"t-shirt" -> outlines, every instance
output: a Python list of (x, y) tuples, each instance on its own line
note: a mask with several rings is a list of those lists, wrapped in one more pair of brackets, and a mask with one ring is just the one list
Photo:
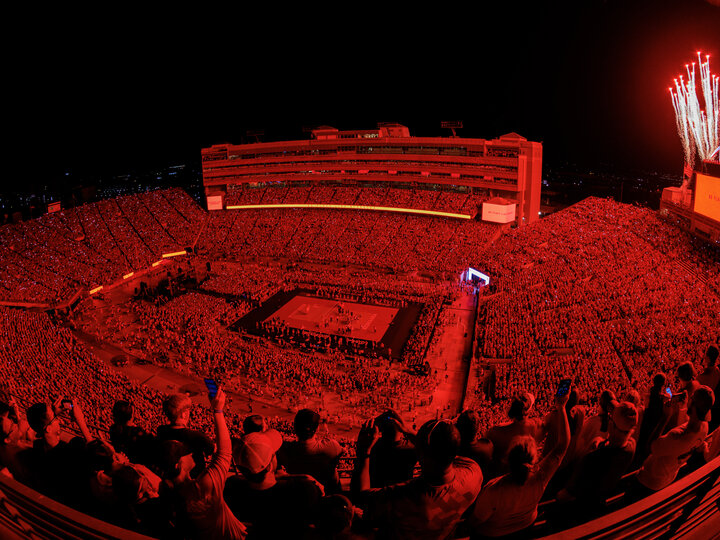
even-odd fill
[(555, 454), (548, 454), (530, 474), (523, 485), (516, 484), (507, 474), (492, 480), (484, 486), (475, 503), (474, 509), (468, 523), (474, 534), (497, 537), (512, 533), (523, 529), (533, 523), (537, 516), (537, 506), (550, 480), (560, 464), (562, 457)]
[(284, 467), (289, 474), (306, 474), (311, 476), (321, 483), (327, 493), (335, 493), (340, 491), (340, 483), (337, 468), (338, 458), (342, 455), (343, 449), (335, 439), (319, 439), (313, 438), (305, 441), (285, 441), (277, 454), (278, 464)]
[(379, 527), (378, 538), (429, 539), (437, 539), (448, 538), (454, 531), (462, 515), (475, 499), (482, 485), (482, 473), (478, 464), (467, 458), (457, 456), (452, 465), (452, 477), (449, 482), (441, 485), (430, 485), (422, 476), (400, 484), (369, 490), (366, 494), (366, 508), (364, 516), (372, 526)]
[(187, 485), (180, 486), (178, 490), (183, 501), (187, 515), (194, 527), (194, 537), (205, 540), (218, 539), (244, 539), (246, 535), (246, 528), (230, 510), (223, 497), (223, 493), (231, 459), (231, 453), (216, 453), (208, 467), (202, 472), (198, 478)]
[(667, 486), (673, 482), (681, 466), (687, 462), (693, 450), (701, 445), (708, 433), (708, 422), (702, 422), (699, 431), (688, 431), (688, 422), (673, 429), (652, 443), (650, 455), (646, 458), (637, 476), (637, 481), (650, 489), (657, 491)]
[(238, 519), (251, 524), (250, 528), (251, 538), (289, 538), (299, 536), (299, 532), (307, 526), (311, 517), (311, 511), (323, 495), (322, 489), (314, 479), (307, 475), (286, 475), (277, 477), (275, 485), (263, 490), (255, 489), (242, 475), (234, 475), (227, 480), (224, 492), (224, 497), (229, 507)]
[(387, 441), (382, 437), (372, 448), (370, 456), (370, 479), (372, 488), (384, 487), (410, 480), (413, 476), (415, 467), (418, 461), (417, 455), (414, 446), (404, 438), (397, 441)]

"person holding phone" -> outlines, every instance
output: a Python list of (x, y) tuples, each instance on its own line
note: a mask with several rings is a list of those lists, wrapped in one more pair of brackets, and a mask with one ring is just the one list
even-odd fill
[[(81, 500), (82, 494), (81, 483), (77, 480), (82, 477), (82, 462), (86, 444), (94, 439), (86, 423), (81, 406), (74, 400), (70, 400), (71, 408), (63, 405), (64, 400), (61, 396), (55, 400), (51, 406), (44, 402), (35, 403), (26, 410), (27, 420), (31, 428), (36, 434), (32, 447), (19, 454), (18, 458), (29, 473), (29, 483), (33, 488), (50, 497), (66, 504), (76, 504)], [(62, 440), (62, 425), (65, 414), (72, 418), (82, 436), (73, 438), (69, 441)]]
[(675, 479), (679, 470), (688, 460), (694, 450), (703, 449), (708, 432), (708, 424), (707, 419), (715, 399), (713, 391), (705, 386), (701, 386), (693, 393), (688, 406), (688, 420), (681, 425), (674, 428), (651, 443), (650, 454), (644, 461), (635, 479), (634, 494), (638, 497), (644, 496), (657, 491), (671, 484)]
[(172, 490), (181, 503), (181, 510), (188, 520), (192, 537), (205, 540), (222, 539), (233, 540), (246, 538), (247, 528), (235, 517), (222, 497), (232, 458), (232, 445), (229, 431), (224, 416), (225, 394), (219, 387), (215, 396), (209, 399), (214, 423), (216, 450), (212, 457), (208, 466), (194, 479), (191, 474), (195, 467), (192, 451), (186, 444), (177, 440), (165, 440), (161, 446), (163, 476), (167, 486)]
[(518, 394), (512, 400), (508, 414), (511, 422), (493, 426), (489, 429), (485, 436), (493, 445), (493, 470), (503, 475), (508, 469), (507, 459), (508, 451), (516, 437), (529, 436), (538, 444), (546, 437), (546, 426), (543, 418), (528, 418), (534, 406), (535, 399), (534, 395), (526, 391)]
[(189, 426), (192, 403), (189, 397), (185, 394), (178, 393), (168, 396), (163, 403), (163, 410), (170, 423), (157, 427), (157, 437), (160, 442), (171, 440), (182, 442), (191, 449), (195, 465), (191, 476), (196, 477), (204, 470), (207, 458), (213, 453), (214, 449), (213, 441), (201, 431), (191, 429)]
[(508, 473), (487, 482), (478, 496), (467, 523), (471, 533), (469, 537), (502, 536), (520, 531), (531, 525), (537, 517), (537, 507), (550, 480), (562, 461), (570, 441), (570, 430), (565, 406), (570, 394), (555, 397), (555, 409), (557, 414), (553, 415), (553, 425), (549, 427), (555, 431), (555, 445), (547, 455), (538, 461), (539, 455), (535, 439), (528, 435), (519, 437), (513, 441), (507, 456)]

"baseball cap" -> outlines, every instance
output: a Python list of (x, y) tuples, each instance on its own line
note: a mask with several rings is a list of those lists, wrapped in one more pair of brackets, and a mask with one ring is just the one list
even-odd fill
[(269, 429), (263, 432), (253, 432), (245, 435), (241, 440), (236, 449), (234, 457), (237, 466), (248, 470), (250, 473), (255, 474), (265, 469), (272, 460), (273, 456), (282, 444), (282, 438), (279, 432), (274, 429)]
[(612, 420), (617, 429), (624, 432), (630, 432), (637, 426), (638, 420), (638, 413), (635, 405), (627, 401), (615, 402), (612, 413)]

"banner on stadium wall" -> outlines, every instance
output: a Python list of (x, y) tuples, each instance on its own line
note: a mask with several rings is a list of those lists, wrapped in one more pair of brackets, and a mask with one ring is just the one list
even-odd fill
[(696, 173), (695, 198), (694, 211), (716, 221), (720, 222), (720, 178), (698, 173)]
[(207, 207), (209, 211), (216, 210), (223, 210), (223, 197), (220, 195), (213, 195), (211, 196), (207, 196)]
[(515, 220), (516, 212), (516, 204), (504, 204), (482, 203), (482, 220), (497, 223), (510, 223)]

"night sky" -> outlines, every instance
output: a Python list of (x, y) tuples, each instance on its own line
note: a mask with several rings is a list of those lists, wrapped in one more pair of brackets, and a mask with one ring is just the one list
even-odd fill
[(418, 4), (335, 3), (322, 7), (270, 5), (266, 7), (159, 13), (144, 10), (23, 13), (5, 19), (14, 36), (6, 49), (5, 87), (11, 89), (4, 116), (9, 140), (1, 187), (54, 182), (65, 173), (87, 178), (199, 161), (201, 147), (220, 142), (243, 143), (248, 131), (263, 130), (265, 140), (308, 138), (301, 129), (326, 124), (342, 129), (366, 129), (388, 121), (404, 123), (417, 136), (447, 135), (439, 121), (462, 120), (461, 137), (493, 138), (511, 131), (544, 143), (545, 163), (572, 161), (591, 167), (600, 163), (680, 174), (683, 160), (667, 86), (699, 49), (710, 54), (713, 72), (720, 73), (720, 0), (637, 1), (627, 0), (582, 0), (564, 5), (559, 2), (496, 2), (502, 6), (462, 7), (453, 3)]

